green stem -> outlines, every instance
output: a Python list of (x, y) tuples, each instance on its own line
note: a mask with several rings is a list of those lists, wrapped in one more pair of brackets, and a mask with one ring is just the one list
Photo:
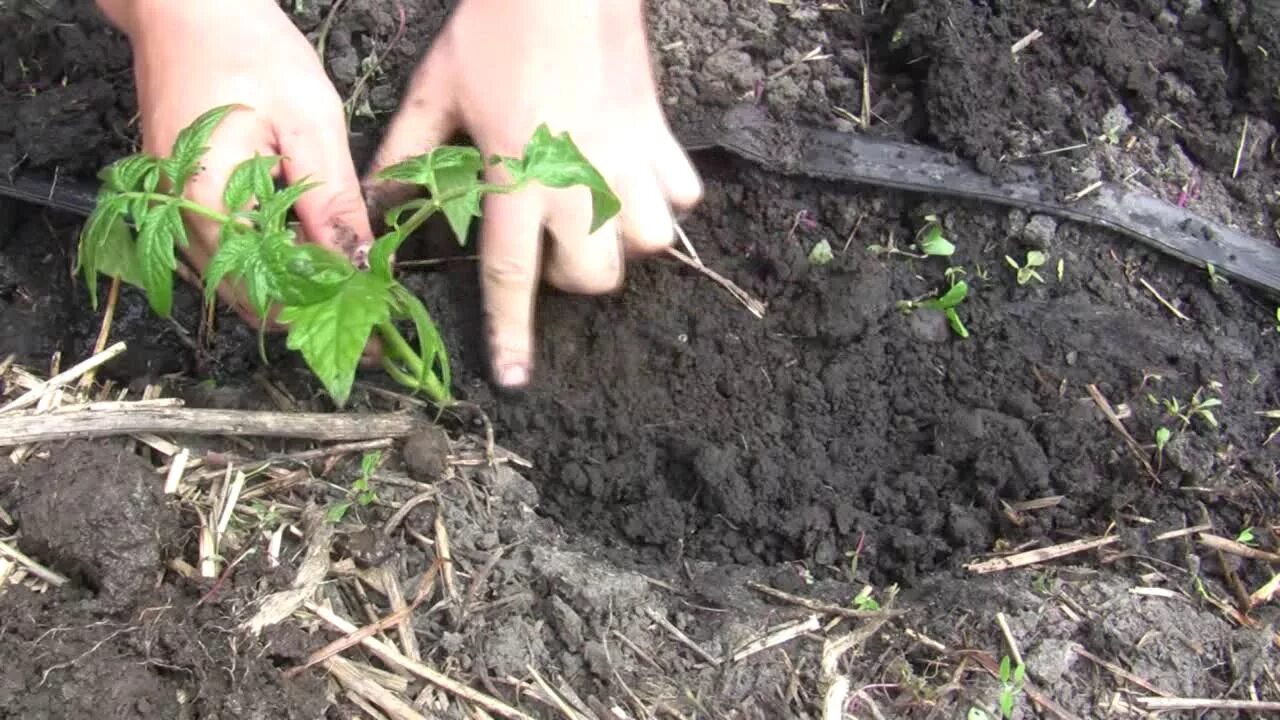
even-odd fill
[(218, 212), (207, 207), (184, 198), (155, 193), (131, 191), (117, 194), (117, 196), (132, 199), (139, 198), (171, 204), (177, 204), (181, 209), (186, 210), (222, 224), (228, 224), (234, 220), (231, 216)]
[(503, 194), (513, 192), (523, 187), (527, 183), (523, 182), (510, 185), (499, 185), (484, 183), (475, 186), (462, 188), (443, 194), (438, 198), (433, 198), (415, 211), (408, 220), (401, 224), (398, 230), (402, 237), (407, 237), (419, 228), (433, 214), (443, 209), (443, 206), (452, 201), (463, 197), (472, 192)]
[[(378, 324), (378, 331), (385, 343), (384, 350), (386, 354), (383, 364), (385, 370), (398, 382), (412, 389), (423, 390), (438, 404), (451, 404), (450, 393), (431, 372), (425, 370), (421, 359), (391, 321)], [(392, 364), (397, 361), (407, 366), (411, 374), (407, 374)]]

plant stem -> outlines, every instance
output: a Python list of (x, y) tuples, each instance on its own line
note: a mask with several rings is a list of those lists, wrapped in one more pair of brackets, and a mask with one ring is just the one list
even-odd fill
[(156, 193), (131, 191), (116, 194), (116, 196), (131, 199), (138, 198), (178, 205), (181, 209), (186, 210), (222, 224), (229, 224), (234, 220), (231, 216), (218, 212), (200, 204), (181, 197), (177, 197)]
[(433, 214), (442, 210), (444, 205), (474, 192), (482, 194), (487, 193), (494, 193), (503, 194), (513, 192), (523, 187), (526, 183), (522, 182), (510, 185), (499, 185), (484, 183), (471, 187), (466, 187), (447, 193), (442, 194), (439, 198), (433, 198), (417, 209), (398, 229), (401, 235), (406, 238), (420, 227)]
[[(413, 389), (424, 390), (435, 402), (446, 405), (452, 402), (448, 388), (443, 387), (433, 374), (426, 371), (420, 358), (391, 321), (378, 324), (378, 332), (386, 344), (385, 350), (386, 354), (383, 364), (385, 370), (398, 382)], [(394, 366), (393, 361), (399, 361), (409, 368), (411, 375)]]

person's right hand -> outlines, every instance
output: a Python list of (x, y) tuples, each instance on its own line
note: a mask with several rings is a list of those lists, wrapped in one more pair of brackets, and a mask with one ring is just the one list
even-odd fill
[[(227, 104), (248, 106), (227, 115), (212, 136), (200, 172), (187, 184), (186, 195), (193, 201), (226, 213), (221, 192), (234, 168), (257, 153), (283, 156), (278, 169), (290, 184), (304, 178), (323, 183), (303, 195), (295, 206), (304, 240), (318, 243), (352, 258), (372, 242), (372, 230), (350, 152), (343, 105), (315, 51), (274, 0), (224, 0), (195, 2), (163, 0), (99, 0), (99, 5), (113, 23), (129, 36), (133, 52), (144, 152), (167, 155), (177, 134), (205, 111)], [(186, 251), (188, 260), (202, 272), (217, 249), (218, 225), (204, 218), (188, 217), (191, 244)], [(258, 320), (241, 293), (233, 293), (225, 284), (219, 293), (252, 325)]]

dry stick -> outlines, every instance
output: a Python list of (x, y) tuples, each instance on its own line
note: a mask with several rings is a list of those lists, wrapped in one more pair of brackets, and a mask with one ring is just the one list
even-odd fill
[(379, 707), (395, 720), (428, 720), (421, 714), (408, 703), (359, 670), (356, 665), (342, 658), (336, 657), (325, 660), (325, 667), (344, 687)]
[(1140, 278), (1139, 281), (1157, 300), (1161, 304), (1177, 317), (1182, 320), (1190, 322), (1191, 318), (1186, 315), (1175, 306), (1170, 303), (1159, 291), (1144, 278)]
[(136, 434), (145, 432), (232, 436), (273, 437), (325, 441), (379, 439), (406, 437), (418, 429), (423, 421), (409, 414), (399, 413), (362, 414), (350, 413), (290, 413), (157, 407), (142, 407), (134, 409), (108, 412), (80, 410), (55, 414), (15, 413), (0, 416), (0, 446), (74, 438), (90, 438)]
[(1280, 589), (1280, 573), (1274, 575), (1271, 579), (1256, 590), (1250, 596), (1250, 607), (1256, 607), (1270, 601)]
[[(19, 397), (0, 407), (0, 413), (10, 412), (28, 407), (37, 403), (42, 396), (49, 391), (75, 381), (88, 372), (94, 370), (123, 353), (127, 347), (124, 342), (118, 342), (107, 349), (83, 361), (37, 385)], [(0, 432), (0, 437), (4, 437), (4, 433)], [(12, 444), (21, 444), (16, 442)]]
[(285, 671), (282, 675), (287, 679), (295, 677), (314, 665), (336, 655), (392, 626), (397, 625), (408, 619), (412, 612), (434, 592), (436, 574), (438, 559), (423, 575), (414, 599), (406, 606), (387, 615), (380, 620), (357, 630), (328, 644), (322, 648), (310, 654), (304, 664)]
[(1249, 118), (1246, 114), (1244, 118), (1240, 140), (1234, 163), (1232, 177), (1235, 180), (1238, 176), (1248, 135), (1249, 123)]
[[(422, 663), (407, 658), (392, 646), (369, 637), (361, 640), (362, 644), (385, 662), (402, 668), (461, 698), (479, 705), (490, 712), (495, 713), (510, 720), (534, 720), (531, 716), (495, 698), (456, 681)], [(310, 601), (304, 604), (307, 609), (329, 625), (342, 632), (349, 633), (357, 631), (357, 627), (327, 608)]]
[(754, 581), (747, 581), (747, 587), (774, 598), (824, 614), (853, 618), (876, 618), (899, 615), (903, 612), (895, 610), (859, 610), (840, 606), (788, 593)]
[(1226, 699), (1139, 697), (1135, 702), (1140, 706), (1149, 711), (1190, 710), (1209, 710), (1213, 709), (1245, 711), (1249, 712), (1280, 711), (1280, 702)]
[(45, 567), (15, 548), (0, 540), (0, 554), (22, 566), (36, 576), (52, 585), (59, 587), (68, 583), (69, 579), (62, 575)]
[(1123, 668), (1091, 653), (1079, 645), (1073, 645), (1071, 649), (1077, 654), (1091, 661), (1123, 679), (1127, 680), (1148, 691), (1162, 697), (1170, 697), (1169, 693), (1161, 690), (1140, 677), (1131, 673)]
[(721, 664), (721, 660), (712, 655), (675, 626), (659, 613), (651, 608), (645, 608), (646, 614), (655, 622), (674, 637), (678, 641), (690, 649), (700, 657), (712, 665), (717, 667)]
[(550, 685), (536, 669), (531, 664), (526, 666), (527, 671), (529, 672), (542, 692), (547, 695), (553, 705), (564, 715), (571, 720), (590, 720), (576, 710), (555, 690)]
[(1110, 423), (1122, 436), (1131, 452), (1144, 468), (1153, 481), (1159, 483), (1159, 477), (1139, 445), (1122, 423), (1108, 401), (1102, 394), (1095, 384), (1090, 384), (1086, 387), (1094, 401)]
[(731, 662), (739, 662), (753, 655), (768, 649), (788, 642), (807, 633), (817, 631), (822, 627), (817, 615), (811, 615), (805, 620), (787, 624), (773, 631), (762, 637), (750, 642), (734, 653), (731, 658)]
[(1280, 562), (1280, 554), (1273, 553), (1248, 546), (1233, 540), (1206, 533), (1200, 533), (1197, 538), (1198, 543), (1215, 550), (1251, 559), (1275, 563)]
[[(972, 573), (982, 574), (1013, 569), (1043, 562), (1105, 546), (1119, 541), (1119, 536), (1107, 536), (1097, 538), (1077, 540), (1046, 548), (1037, 549), (1003, 557), (968, 564), (964, 567)], [(1208, 530), (1211, 526), (1204, 524), (1162, 533), (1154, 537), (1152, 541), (1164, 541)]]
[(673, 247), (668, 247), (666, 251), (668, 254), (702, 273), (710, 279), (723, 287), (749, 310), (756, 318), (763, 318), (766, 310), (765, 304), (754, 298), (730, 280), (703, 264), (695, 260)]
[(997, 622), (1000, 628), (1008, 646), (1012, 657), (1017, 666), (1023, 666), (1024, 662), (1017, 643), (1008, 624), (1006, 616), (1003, 612), (998, 612), (996, 616)]
[(455, 618), (459, 618), (462, 610), (456, 579), (456, 571), (451, 550), (448, 531), (443, 521), (442, 513), (437, 511), (434, 524), (436, 539), (435, 547), (437, 558), (443, 577), (446, 593), (452, 606), (452, 612)]
[(385, 591), (390, 601), (392, 610), (397, 613), (404, 613), (397, 629), (403, 651), (406, 656), (416, 661), (420, 661), (422, 657), (410, 616), (411, 609), (405, 599), (397, 574), (390, 566), (390, 564), (383, 567), (383, 581)]
[[(109, 337), (118, 300), (119, 291), (121, 282), (118, 276), (112, 276), (103, 317), (98, 335), (94, 346), (93, 355), (97, 355), (105, 350)], [(93, 385), (96, 374), (96, 367), (85, 373), (80, 379), (79, 388), (86, 391)]]

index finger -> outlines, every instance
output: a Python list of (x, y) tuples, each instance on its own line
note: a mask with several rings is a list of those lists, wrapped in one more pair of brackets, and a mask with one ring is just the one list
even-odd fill
[(479, 260), (481, 268), (481, 283), (488, 329), (490, 360), (494, 381), (504, 388), (518, 389), (528, 385), (533, 365), (533, 319), (539, 272), (542, 220), (545, 203), (541, 193), (535, 189), (508, 194), (492, 194), (485, 197), (484, 219), (480, 232)]

